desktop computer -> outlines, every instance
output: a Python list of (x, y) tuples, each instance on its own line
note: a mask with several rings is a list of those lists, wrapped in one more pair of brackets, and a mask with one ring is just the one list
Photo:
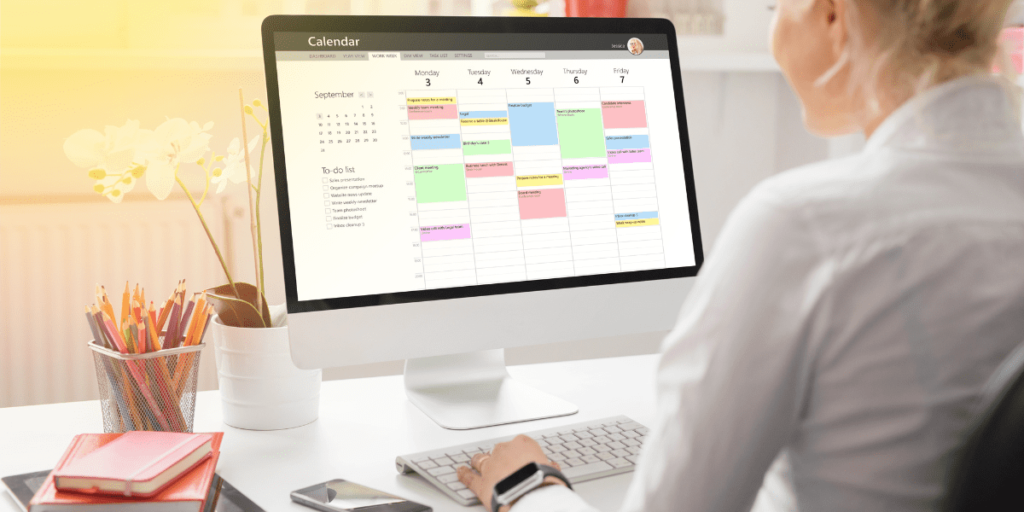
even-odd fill
[[(293, 362), (301, 368), (319, 368), (404, 359), (408, 399), (443, 428), (469, 429), (576, 413), (575, 405), (511, 379), (505, 369), (504, 348), (668, 330), (703, 259), (675, 32), (667, 20), (270, 16), (263, 24), (263, 41)], [(642, 427), (620, 418), (611, 423), (629, 425), (631, 434), (642, 438)]]

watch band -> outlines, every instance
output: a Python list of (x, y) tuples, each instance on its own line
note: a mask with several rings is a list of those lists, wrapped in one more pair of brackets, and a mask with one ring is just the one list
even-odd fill
[[(542, 476), (538, 484), (522, 493), (516, 498), (518, 499), (532, 491), (543, 486), (543, 481), (549, 476), (554, 477), (560, 480), (572, 491), (572, 486), (566, 477), (557, 469), (551, 466), (541, 464), (531, 463), (524, 467), (526, 467), (531, 464), (535, 465)], [(492, 491), (491, 508), (491, 512), (498, 512), (502, 505), (498, 500), (497, 486), (502, 482), (499, 482)]]

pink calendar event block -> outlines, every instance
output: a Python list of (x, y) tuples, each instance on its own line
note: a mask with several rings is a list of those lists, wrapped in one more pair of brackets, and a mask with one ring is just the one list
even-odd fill
[(608, 171), (606, 165), (580, 165), (576, 166), (563, 166), (563, 180), (590, 179), (599, 179), (608, 178)]
[(488, 162), (486, 163), (469, 163), (465, 164), (466, 178), (472, 178), (499, 177), (507, 177), (514, 176), (513, 162)]
[(410, 105), (407, 107), (410, 120), (456, 119), (458, 119), (458, 111), (455, 104), (427, 104), (423, 105)]
[(608, 160), (609, 164), (642, 163), (651, 162), (650, 149), (645, 148), (643, 149), (635, 149), (613, 150), (608, 151)]
[(647, 128), (644, 101), (640, 100), (635, 101), (608, 101), (602, 102), (602, 111), (604, 122), (605, 129), (628, 128)]
[(566, 210), (564, 189), (547, 189), (519, 191), (518, 198), (521, 220), (550, 218), (566, 217)]
[(469, 224), (453, 224), (451, 225), (445, 225), (426, 227), (420, 227), (420, 233), (421, 241), (425, 242), (468, 239), (471, 238), (471, 229)]

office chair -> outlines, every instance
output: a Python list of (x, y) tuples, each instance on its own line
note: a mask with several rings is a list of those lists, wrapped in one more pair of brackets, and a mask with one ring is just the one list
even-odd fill
[(984, 511), (989, 512), (1024, 511), (1024, 343), (1014, 350), (998, 368), (986, 385), (978, 410), (977, 420), (968, 434), (966, 442), (955, 457), (947, 483), (946, 494), (941, 510), (946, 512)]

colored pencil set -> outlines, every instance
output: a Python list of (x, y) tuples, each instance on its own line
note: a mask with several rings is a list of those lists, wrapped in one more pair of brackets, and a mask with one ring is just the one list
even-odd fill
[[(137, 285), (133, 291), (126, 282), (119, 318), (104, 287), (96, 286), (97, 303), (86, 307), (86, 316), (97, 346), (107, 349), (106, 353), (94, 349), (101, 394), (107, 389), (112, 400), (104, 400), (104, 419), (110, 431), (150, 430), (186, 432), (191, 431), (200, 344), (213, 317), (213, 307), (207, 300), (205, 292), (195, 294), (186, 302), (185, 283), (182, 279), (160, 309), (151, 300), (147, 305), (144, 290)], [(197, 347), (193, 350), (175, 350), (189, 347)], [(114, 416), (117, 421), (108, 421), (108, 416)]]

